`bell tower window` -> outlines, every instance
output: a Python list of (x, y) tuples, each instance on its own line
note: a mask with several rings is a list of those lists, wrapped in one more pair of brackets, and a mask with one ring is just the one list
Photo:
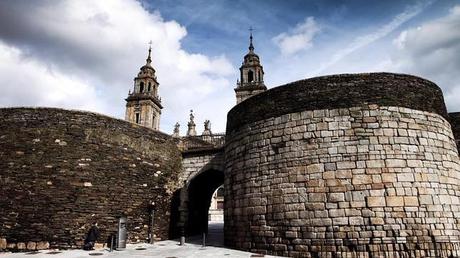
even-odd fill
[(138, 125), (140, 122), (140, 115), (141, 114), (137, 113), (135, 115), (135, 120)]
[(149, 82), (148, 85), (148, 92), (152, 91), (151, 90), (151, 82)]
[(140, 92), (142, 93), (144, 90), (144, 82), (140, 82)]
[(254, 80), (254, 74), (252, 70), (249, 70), (248, 73), (248, 82), (253, 82)]

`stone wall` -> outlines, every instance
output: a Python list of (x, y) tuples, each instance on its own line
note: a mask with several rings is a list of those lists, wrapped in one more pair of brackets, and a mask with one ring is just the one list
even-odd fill
[(211, 150), (200, 151), (189, 151), (183, 153), (183, 162), (182, 160), (183, 171), (180, 175), (180, 181), (185, 182), (189, 181), (195, 176), (199, 173), (211, 169), (223, 171), (224, 169), (224, 155), (223, 149), (209, 149)]
[(460, 112), (456, 112), (452, 113), (449, 113), (449, 116), (453, 134), (456, 142), (457, 144), (457, 148), (459, 151), (460, 153)]
[(227, 121), (227, 134), (231, 133), (235, 128), (263, 119), (306, 110), (324, 109), (347, 108), (361, 105), (365, 103), (377, 103), (384, 106), (393, 106), (406, 107), (436, 113), (448, 118), (441, 89), (435, 84), (427, 80), (417, 77), (408, 75), (388, 73), (369, 73), (367, 74), (344, 74), (319, 77), (298, 81), (270, 89), (270, 90), (252, 97), (250, 101), (246, 101), (234, 107), (229, 113)]
[(445, 257), (458, 254), (460, 232), (458, 222), (460, 204), (459, 193), (460, 162), (449, 122), (445, 119), (446, 115), (441, 90), (432, 83), (416, 77), (390, 74), (360, 74), (322, 77), (297, 82), (262, 93), (243, 102), (230, 111), (228, 118), (226, 145), (225, 196), (225, 241), (228, 246), (256, 252), (299, 257), (334, 257), (340, 253), (343, 257), (354, 257), (359, 254), (369, 257), (424, 257), (428, 256)]
[(92, 113), (48, 108), (2, 108), (0, 112), (0, 197), (0, 238), (6, 238), (11, 248), (20, 248), (27, 242), (48, 242), (52, 247), (79, 248), (92, 222), (98, 222), (101, 233), (100, 241), (105, 242), (109, 235), (117, 230), (117, 217), (124, 215), (128, 218), (127, 230), (129, 242), (147, 241), (150, 229), (149, 205), (153, 200), (156, 204), (155, 220), (153, 231), (157, 239), (167, 239), (169, 234), (170, 206), (172, 195), (176, 189), (181, 168), (181, 155), (171, 137), (162, 133), (124, 121)]

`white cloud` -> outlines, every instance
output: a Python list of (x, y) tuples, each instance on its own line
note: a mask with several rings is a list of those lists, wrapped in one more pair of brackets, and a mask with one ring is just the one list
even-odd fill
[(0, 43), (0, 83), (2, 86), (2, 93), (0, 96), (0, 101), (3, 106), (26, 106), (43, 105), (55, 107), (74, 108), (79, 108), (87, 110), (97, 110), (103, 112), (108, 111), (108, 107), (98, 101), (95, 88), (81, 81), (77, 78), (71, 78), (59, 72), (52, 72), (47, 67), (40, 63), (33, 60), (21, 58), (21, 50)]
[(312, 41), (314, 37), (320, 30), (320, 28), (316, 22), (315, 23), (314, 17), (307, 17), (304, 22), (296, 25), (294, 29), (288, 33), (282, 33), (278, 35), (272, 39), (274, 43), (278, 46), (280, 50), (283, 55), (291, 55), (303, 50), (307, 49), (313, 46)]
[(334, 65), (344, 58), (357, 50), (362, 48), (388, 35), (394, 31), (398, 28), (403, 24), (417, 15), (427, 7), (431, 2), (421, 3), (414, 6), (409, 7), (403, 12), (395, 16), (389, 23), (385, 24), (371, 33), (366, 35), (358, 36), (354, 41), (343, 48), (337, 51), (332, 57), (322, 64), (320, 66), (314, 74), (321, 74), (330, 67)]
[[(210, 120), (222, 117), (231, 106), (223, 106), (218, 109), (200, 104), (214, 93), (224, 90), (232, 92), (227, 76), (234, 72), (232, 65), (225, 56), (210, 57), (199, 53), (190, 53), (182, 48), (181, 41), (187, 34), (187, 29), (174, 21), (165, 21), (158, 12), (150, 13), (138, 2), (133, 0), (89, 1), (79, 1), (68, 0), (56, 2), (42, 1), (32, 2), (0, 2), (0, 39), (10, 55), (0, 55), (0, 64), (12, 62), (10, 66), (18, 68), (23, 67), (26, 61), (28, 71), (37, 83), (29, 84), (27, 95), (19, 94), (20, 90), (4, 90), (6, 84), (1, 84), (4, 95), (0, 100), (0, 106), (23, 102), (29, 105), (59, 106), (97, 111), (122, 118), (124, 113), (125, 99), (139, 68), (145, 63), (148, 43), (152, 39), (152, 57), (160, 85), (160, 94), (163, 100), (162, 129), (169, 133), (175, 121), (187, 116), (189, 109), (199, 105), (203, 106), (198, 112)], [(10, 85), (17, 88), (24, 83), (16, 72), (1, 68), (0, 77)], [(15, 22), (14, 31), (8, 27)], [(234, 97), (223, 94), (222, 98)], [(14, 97), (16, 102), (7, 102)], [(223, 130), (224, 124), (216, 129)], [(75, 101), (80, 98), (87, 101)]]
[(460, 111), (460, 103), (458, 99), (460, 92), (460, 5), (452, 8), (446, 16), (430, 21), (424, 23), (416, 27), (407, 29), (401, 32), (393, 42), (396, 49), (391, 58), (391, 63), (387, 65), (389, 69), (422, 76), (434, 81), (443, 89), (448, 107), (452, 111)]

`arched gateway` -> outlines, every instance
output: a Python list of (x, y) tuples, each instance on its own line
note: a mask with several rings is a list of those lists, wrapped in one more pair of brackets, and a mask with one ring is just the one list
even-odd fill
[[(181, 228), (189, 235), (205, 231), (211, 194), (224, 182), (225, 200), (225, 243), (229, 247), (263, 253), (299, 257), (353, 256), (357, 255), (399, 257), (403, 254), (412, 257), (446, 257), (458, 255), (460, 230), (458, 218), (460, 183), (460, 163), (452, 127), (458, 135), (458, 114), (447, 115), (441, 91), (434, 83), (414, 76), (383, 73), (370, 74), (340, 75), (313, 78), (272, 89), (244, 100), (229, 112), (226, 136), (213, 134), (175, 138), (135, 124), (87, 112), (40, 108), (14, 108), (0, 109), (0, 125), (1, 187), (0, 216), (4, 218), (0, 236), (12, 249), (35, 248), (47, 244), (56, 247), (79, 247), (87, 228), (93, 221), (97, 221), (105, 238), (116, 231), (117, 216), (127, 217), (128, 242), (145, 242), (152, 236), (158, 240), (180, 235)], [(152, 208), (155, 212), (153, 227), (149, 227)]]
[(244, 57), (235, 91), (238, 104), (228, 113), (226, 134), (212, 134), (208, 119), (202, 135), (196, 135), (194, 115), (190, 115), (187, 136), (179, 137), (179, 123), (171, 136), (158, 131), (162, 106), (158, 91), (159, 85), (149, 56), (134, 81), (134, 90), (128, 94), (125, 121), (87, 112), (47, 108), (0, 108), (0, 227), (0, 250), (34, 250), (49, 247), (79, 248), (89, 227), (93, 222), (98, 222), (104, 239), (117, 232), (118, 218), (125, 217), (129, 243), (175, 238), (184, 234), (189, 236), (206, 232), (208, 227), (208, 213), (212, 194), (224, 183), (225, 244), (229, 247), (261, 253), (298, 257), (450, 257), (460, 255), (460, 162), (456, 143), (460, 135), (460, 113), (447, 114), (441, 89), (432, 82), (414, 76), (386, 73), (332, 75), (304, 80), (267, 90), (263, 79), (264, 73), (259, 56), (255, 53), (251, 33), (249, 51)]
[(182, 231), (188, 236), (198, 235), (207, 232), (208, 224), (208, 216), (212, 195), (224, 182), (224, 159), (223, 155), (224, 151), (222, 145), (223, 135), (218, 135), (208, 136), (195, 136), (182, 138), (181, 146), (183, 146), (182, 151), (183, 163), (182, 161), (183, 171), (180, 177), (184, 185), (180, 190), (180, 204), (177, 210), (181, 213), (176, 234)]

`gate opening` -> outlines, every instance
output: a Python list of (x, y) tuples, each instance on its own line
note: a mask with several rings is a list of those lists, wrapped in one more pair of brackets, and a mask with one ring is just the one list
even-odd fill
[[(205, 232), (207, 235), (207, 239), (208, 245), (221, 246), (223, 245), (223, 190), (219, 191), (218, 188), (224, 184), (224, 175), (222, 171), (211, 169), (201, 173), (192, 179), (188, 187), (188, 219), (186, 227), (188, 236), (202, 236)], [(222, 197), (222, 202), (216, 202), (216, 206), (222, 207), (222, 217), (214, 216), (213, 219), (222, 219), (217, 223), (210, 223), (210, 211), (214, 209), (210, 209), (213, 197), (217, 191)]]

